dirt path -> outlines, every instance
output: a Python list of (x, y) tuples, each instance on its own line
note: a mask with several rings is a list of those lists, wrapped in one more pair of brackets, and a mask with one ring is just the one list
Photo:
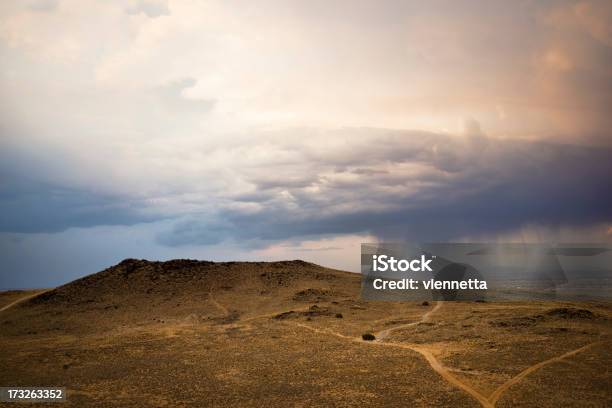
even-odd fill
[(400, 329), (417, 325), (424, 322), (428, 322), (430, 319), (432, 314), (442, 307), (442, 302), (438, 301), (435, 306), (430, 310), (421, 316), (423, 317), (417, 321), (413, 322), (396, 326), (379, 332), (375, 334), (377, 343), (383, 340), (389, 335), (393, 332)]
[(422, 355), (426, 360), (434, 371), (435, 371), (447, 381), (457, 387), (461, 389), (470, 395), (480, 403), (484, 408), (493, 408), (494, 406), (487, 398), (470, 385), (465, 383), (458, 378), (434, 356), (432, 352), (422, 345), (418, 346), (414, 345), (389, 342), (384, 342), (384, 339), (393, 332), (407, 327), (411, 327), (430, 320), (432, 315), (442, 307), (443, 302), (438, 301), (434, 307), (426, 313), (417, 321), (406, 324), (400, 325), (381, 331), (376, 334), (376, 344), (387, 345), (394, 347), (400, 346), (414, 351)]
[(215, 288), (211, 288), (210, 293), (209, 291), (209, 296), (208, 300), (225, 315), (229, 315), (229, 310), (224, 306), (218, 302), (216, 300), (213, 295), (213, 289)]
[(420, 323), (430, 321), (431, 315), (442, 307), (442, 302), (438, 301), (435, 306), (427, 312), (417, 321), (397, 326), (381, 331), (376, 334), (376, 341), (368, 342), (364, 342), (361, 338), (348, 336), (341, 333), (328, 330), (320, 329), (300, 323), (294, 323), (295, 325), (312, 331), (321, 334), (333, 336), (342, 339), (369, 345), (382, 346), (411, 350), (420, 354), (424, 357), (431, 367), (435, 371), (447, 381), (466, 392), (479, 402), (484, 408), (493, 408), (494, 404), (490, 403), (488, 399), (474, 388), (457, 378), (444, 366), (435, 357), (432, 352), (421, 346), (416, 345), (381, 341), (394, 331), (402, 328), (414, 326)]
[(472, 386), (464, 382), (455, 376), (448, 368), (444, 366), (426, 346), (422, 345), (409, 344), (381, 341), (392, 332), (401, 328), (413, 326), (422, 322), (429, 321), (432, 314), (441, 307), (441, 302), (438, 302), (435, 307), (423, 315), (419, 321), (397, 326), (379, 332), (377, 341), (365, 342), (361, 338), (348, 336), (331, 330), (320, 329), (301, 323), (291, 323), (297, 326), (304, 328), (317, 333), (355, 342), (366, 345), (393, 347), (411, 350), (420, 354), (424, 357), (432, 369), (447, 381), (467, 393), (473, 398), (480, 403), (483, 408), (494, 408), (497, 402), (500, 398), (509, 388), (518, 383), (524, 378), (530, 374), (548, 365), (559, 361), (588, 349), (599, 342), (592, 343), (561, 355), (541, 362), (533, 365), (523, 371), (500, 386), (488, 397), (482, 394)]
[(599, 343), (600, 342), (594, 342), (564, 354), (541, 362), (529, 367), (497, 388), (488, 398), (491, 403), (494, 406), (499, 399), (503, 394), (506, 391), (511, 387), (519, 382), (524, 378), (535, 371), (547, 365), (557, 362), (586, 350)]
[(14, 306), (22, 302), (37, 296), (50, 290), (52, 289), (45, 289), (25, 296), (18, 299), (0, 308), (0, 312), (2, 312), (9, 309)]
[(340, 333), (329, 330), (320, 329), (300, 323), (293, 323), (297, 326), (308, 329), (314, 332), (319, 334), (323, 334), (336, 337), (344, 340), (348, 340), (357, 342), (361, 342), (359, 338), (354, 337), (345, 335)]
[(421, 354), (427, 361), (434, 371), (435, 371), (447, 381), (466, 392), (479, 402), (483, 408), (493, 408), (496, 404), (490, 401), (489, 399), (476, 390), (476, 389), (460, 380), (451, 373), (449, 369), (444, 366), (431, 352), (425, 348), (416, 346), (411, 346), (411, 349)]
[(340, 333), (328, 330), (320, 329), (300, 323), (290, 323), (296, 326), (301, 327), (320, 334), (331, 336), (344, 340), (348, 340), (364, 345), (399, 348), (416, 352), (422, 355), (433, 369), (435, 371), (447, 381), (466, 392), (479, 402), (484, 408), (492, 408), (494, 407), (485, 396), (481, 394), (475, 389), (469, 385), (463, 382), (452, 374), (449, 370), (440, 363), (430, 351), (420, 346), (408, 344), (389, 342), (378, 342), (374, 341), (368, 342), (363, 341), (361, 338), (348, 336)]

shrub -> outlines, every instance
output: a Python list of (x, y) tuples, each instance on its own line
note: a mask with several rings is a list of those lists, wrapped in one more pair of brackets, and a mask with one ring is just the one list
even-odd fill
[(362, 339), (365, 341), (371, 341), (375, 340), (375, 336), (373, 334), (369, 333), (366, 333), (362, 335)]

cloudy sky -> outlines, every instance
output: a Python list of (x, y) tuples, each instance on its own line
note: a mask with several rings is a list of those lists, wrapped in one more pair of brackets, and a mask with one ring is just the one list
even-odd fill
[(2, 0), (0, 8), (0, 288), (52, 286), (104, 268), (126, 258), (168, 259), (182, 257), (218, 260), (303, 259), (353, 271), (359, 268), (359, 243), (379, 240), (456, 241), (612, 241), (612, 3), (605, 1), (316, 1), (156, 1)]

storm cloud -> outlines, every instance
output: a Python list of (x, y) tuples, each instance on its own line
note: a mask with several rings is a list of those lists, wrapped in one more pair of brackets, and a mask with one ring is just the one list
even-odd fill
[[(493, 234), (532, 224), (547, 226), (579, 226), (600, 224), (612, 220), (612, 196), (607, 175), (612, 173), (612, 151), (608, 149), (538, 142), (492, 140), (482, 135), (467, 135), (462, 138), (430, 133), (356, 129), (333, 133), (335, 138), (346, 137), (346, 150), (331, 151), (323, 149), (306, 153), (303, 161), (281, 164), (273, 181), (266, 175), (260, 177), (250, 172), (245, 176), (254, 191), (235, 197), (243, 206), (217, 209), (213, 222), (191, 215), (158, 238), (166, 245), (205, 244), (231, 239), (244, 242), (285, 240), (291, 238), (333, 234), (369, 233), (382, 239), (447, 240), (480, 233)], [(303, 153), (303, 145), (295, 149)], [(349, 141), (361, 138), (353, 144)]]
[(533, 2), (435, 0), (430, 2), (348, 0), (328, 1), (272, 0), (265, 3), (173, 0), (95, 1), (80, 0), (16, 1), (0, 1), (0, 252), (9, 268), (0, 275), (0, 287), (57, 283), (107, 266), (121, 257), (243, 259), (273, 259), (298, 256), (330, 266), (352, 268), (361, 240), (434, 240), (505, 239), (525, 229), (547, 231), (546, 240), (612, 240), (611, 156), (612, 102), (612, 5), (606, 0), (548, 0)]

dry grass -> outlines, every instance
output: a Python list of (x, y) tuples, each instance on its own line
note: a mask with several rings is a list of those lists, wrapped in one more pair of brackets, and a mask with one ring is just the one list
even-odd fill
[[(298, 261), (271, 263), (209, 263), (189, 261), (158, 263), (132, 260), (14, 305), (0, 313), (0, 367), (0, 385), (31, 386), (65, 386), (69, 388), (68, 406), (288, 406), (557, 406), (611, 406), (610, 347), (610, 304), (545, 303), (541, 302), (500, 304), (447, 302), (432, 313), (434, 304), (366, 302), (359, 300), (359, 276)], [(0, 293), (0, 305), (8, 305), (27, 293)], [(375, 335), (376, 341), (362, 341), (363, 332)]]

